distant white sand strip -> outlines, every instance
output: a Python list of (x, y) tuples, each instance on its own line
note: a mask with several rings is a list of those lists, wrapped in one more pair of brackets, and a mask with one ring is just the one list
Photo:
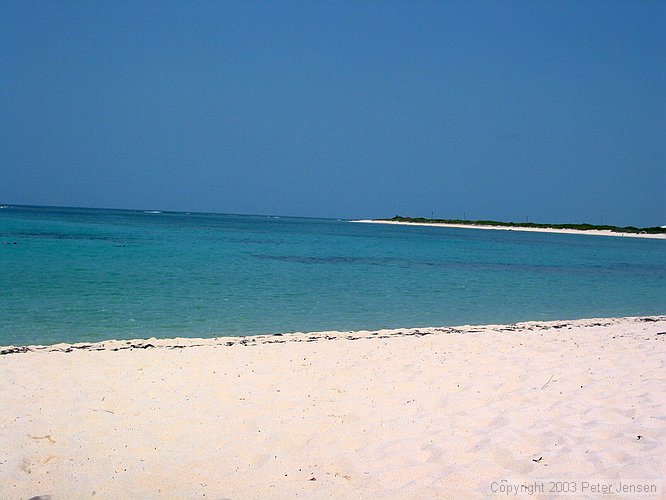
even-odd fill
[(610, 230), (586, 230), (568, 229), (546, 228), (537, 228), (514, 226), (498, 226), (484, 225), (462, 224), (430, 223), (407, 222), (399, 221), (377, 220), (354, 220), (350, 222), (364, 223), (385, 224), (420, 226), (472, 229), (515, 231), (553, 233), (568, 234), (596, 235), (601, 236), (634, 237), (666, 240), (666, 234), (631, 233), (608, 231)]
[(354, 332), (328, 332), (239, 338), (144, 340), (0, 349), (0, 498), (29, 498), (42, 494), (62, 498), (378, 498), (481, 498), (520, 489), (523, 498), (531, 491), (548, 498), (553, 488), (575, 488), (586, 497), (597, 497), (591, 486), (647, 488), (655, 499), (664, 494), (660, 481), (666, 474), (666, 316), (653, 317)]

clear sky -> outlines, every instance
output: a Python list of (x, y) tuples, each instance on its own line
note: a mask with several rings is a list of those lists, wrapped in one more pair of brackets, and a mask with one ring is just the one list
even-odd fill
[(194, 1), (0, 1), (0, 203), (152, 209), (355, 218), (401, 215), (480, 218), (521, 221), (610, 223), (646, 226), (666, 224), (666, 1), (471, 1)]

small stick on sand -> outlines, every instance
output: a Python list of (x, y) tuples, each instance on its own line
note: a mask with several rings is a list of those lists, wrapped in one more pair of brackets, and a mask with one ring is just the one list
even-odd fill
[(549, 379), (541, 388), (542, 389), (543, 389), (549, 385), (549, 384), (552, 380), (554, 376), (554, 373)]

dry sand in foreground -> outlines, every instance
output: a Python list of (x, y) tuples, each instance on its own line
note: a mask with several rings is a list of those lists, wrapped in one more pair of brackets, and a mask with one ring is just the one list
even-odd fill
[(504, 485), (538, 484), (553, 480), (618, 486), (620, 480), (656, 483), (666, 472), (666, 316), (647, 318), (606, 319), (490, 326), (368, 332), (301, 334), (247, 338), (151, 340), (25, 349), (0, 349), (0, 454), (0, 498), (29, 498), (40, 494), (60, 498), (294, 498), (482, 498)]

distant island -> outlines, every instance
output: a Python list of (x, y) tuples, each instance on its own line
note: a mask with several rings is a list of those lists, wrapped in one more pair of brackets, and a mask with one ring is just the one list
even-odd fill
[(475, 226), (481, 228), (531, 229), (556, 230), (591, 231), (600, 231), (613, 233), (666, 235), (666, 227), (651, 227), (643, 228), (632, 226), (621, 227), (610, 225), (596, 225), (584, 223), (580, 224), (547, 224), (528, 222), (519, 223), (488, 220), (439, 219), (416, 217), (406, 217), (398, 215), (389, 219), (374, 219), (375, 222), (410, 223), (423, 224), (443, 224), (455, 226)]

